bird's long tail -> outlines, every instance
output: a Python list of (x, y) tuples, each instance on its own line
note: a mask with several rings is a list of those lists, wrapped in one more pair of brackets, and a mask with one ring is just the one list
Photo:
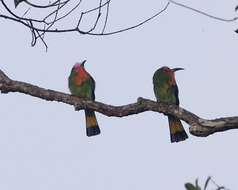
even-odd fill
[(169, 124), (170, 132), (171, 143), (176, 142), (178, 142), (186, 140), (188, 137), (188, 136), (185, 131), (181, 122), (179, 119), (171, 115), (168, 115)]
[(96, 117), (95, 112), (89, 109), (87, 109), (85, 110), (86, 124), (86, 133), (88, 137), (100, 134), (100, 129), (98, 125)]

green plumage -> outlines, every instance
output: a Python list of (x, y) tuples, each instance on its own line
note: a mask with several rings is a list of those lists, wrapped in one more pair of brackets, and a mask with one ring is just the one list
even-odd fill
[(175, 103), (173, 104), (179, 105), (178, 92), (178, 90), (177, 85), (171, 85), (169, 81), (171, 81), (171, 76), (167, 75), (162, 68), (160, 69), (159, 69), (155, 72), (153, 77), (154, 91), (155, 95), (157, 99), (158, 100), (164, 102), (171, 103)]
[[(179, 105), (178, 90), (178, 88), (175, 79), (174, 72), (177, 70), (181, 70), (180, 68), (178, 69), (171, 69), (167, 67), (163, 67), (159, 69), (154, 73), (153, 80), (154, 91), (157, 101), (159, 101)], [(170, 130), (170, 136), (171, 142), (177, 142), (185, 140), (188, 136), (183, 128), (181, 121), (177, 118), (171, 115), (168, 115), (169, 124)]]
[(94, 79), (90, 76), (84, 82), (83, 81), (81, 85), (77, 85), (75, 82), (75, 78), (76, 78), (78, 74), (73, 68), (69, 77), (69, 87), (71, 94), (79, 97), (85, 99), (91, 100), (95, 100), (94, 89), (95, 91), (95, 83)]
[[(84, 62), (81, 64), (76, 64), (72, 69), (70, 75), (68, 79), (68, 84), (71, 94), (79, 97), (86, 100), (90, 100), (94, 101), (95, 100), (95, 96), (94, 92), (95, 88), (95, 82), (93, 78), (89, 75), (84, 68)], [(90, 109), (85, 109), (86, 127), (86, 132), (87, 136), (92, 136), (100, 134), (100, 129), (97, 122), (96, 116), (94, 111)]]

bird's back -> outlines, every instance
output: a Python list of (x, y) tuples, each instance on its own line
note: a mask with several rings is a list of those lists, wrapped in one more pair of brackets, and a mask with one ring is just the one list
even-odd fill
[(176, 84), (171, 84), (171, 80), (170, 77), (165, 75), (162, 70), (161, 71), (160, 69), (156, 71), (153, 77), (153, 81), (154, 91), (157, 101), (165, 102), (170, 103), (174, 103), (178, 105), (179, 104), (178, 95), (178, 89)]

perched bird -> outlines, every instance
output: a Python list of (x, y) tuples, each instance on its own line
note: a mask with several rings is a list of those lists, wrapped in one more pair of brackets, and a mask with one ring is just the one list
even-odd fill
[[(177, 68), (171, 69), (167, 67), (163, 67), (159, 69), (154, 73), (153, 80), (154, 91), (157, 101), (159, 101), (168, 103), (172, 103), (178, 105), (179, 105), (178, 90), (178, 89), (175, 78), (175, 72), (179, 70), (183, 70), (183, 68)], [(182, 141), (187, 139), (188, 137), (182, 125), (181, 121), (177, 118), (173, 116), (168, 114), (168, 119), (169, 123), (170, 133), (171, 142), (177, 142)]]
[[(81, 63), (76, 63), (73, 67), (71, 71), (70, 75), (68, 79), (68, 84), (71, 94), (79, 97), (86, 100), (95, 100), (95, 96), (94, 92), (95, 88), (95, 81), (85, 69), (84, 66), (86, 60)], [(97, 122), (96, 116), (94, 111), (90, 109), (85, 109), (86, 125), (86, 132), (87, 136), (92, 136), (100, 134), (100, 129)]]

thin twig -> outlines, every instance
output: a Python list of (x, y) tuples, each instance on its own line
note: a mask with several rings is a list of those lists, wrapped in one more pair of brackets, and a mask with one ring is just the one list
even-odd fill
[(107, 35), (111, 35), (120, 33), (130, 30), (137, 28), (140, 26), (141, 26), (157, 17), (158, 16), (165, 11), (166, 11), (170, 3), (168, 2), (163, 9), (154, 15), (147, 19), (141, 22), (140, 23), (130, 27), (126, 28), (111, 32), (105, 33), (101, 34), (103, 33), (88, 33), (86, 34), (93, 35), (98, 35), (102, 36)]
[[(106, 0), (103, 4), (102, 0), (99, 0), (99, 5), (91, 9), (85, 11), (81, 11), (80, 16), (77, 22), (74, 26), (67, 28), (62, 25), (58, 28), (56, 28), (56, 24), (60, 21), (65, 19), (70, 15), (76, 12), (83, 0), (77, 0), (77, 3), (70, 10), (66, 10), (67, 6), (66, 5), (70, 4), (71, 0), (67, 0), (61, 1), (62, 0), (57, 0), (52, 3), (48, 5), (36, 5), (24, 0), (29, 5), (35, 10), (34, 8), (44, 9), (51, 8), (43, 19), (39, 19), (31, 17), (25, 17), (29, 10), (29, 9), (25, 12), (23, 16), (21, 17), (14, 13), (7, 5), (4, 0), (0, 0), (3, 6), (9, 15), (0, 14), (0, 17), (3, 18), (20, 23), (29, 28), (30, 28), (33, 37), (32, 44), (35, 44), (38, 39), (41, 38), (41, 40), (44, 44), (43, 37), (46, 33), (62, 33), (77, 32), (80, 34), (84, 34), (96, 36), (103, 36), (117, 34), (131, 30), (137, 28), (154, 19), (160, 15), (167, 10), (170, 4), (173, 4), (192, 11), (199, 14), (203, 15), (216, 20), (226, 22), (230, 22), (237, 21), (238, 17), (235, 17), (230, 19), (220, 18), (199, 10), (177, 2), (173, 0), (169, 0), (163, 8), (163, 9), (158, 12), (152, 16), (137, 24), (132, 26), (114, 31), (105, 32), (107, 26), (109, 15), (110, 0)], [(93, 22), (91, 29), (87, 30), (81, 30), (81, 24), (83, 20), (84, 16), (97, 10), (97, 16)], [(106, 13), (103, 23), (102, 30), (99, 32), (95, 32), (96, 29), (101, 19), (101, 15), (105, 12), (101, 9), (106, 6), (105, 15)], [(236, 31), (238, 34), (238, 29)], [(35, 35), (37, 37), (34, 39)]]
[[(83, 0), (81, 0), (76, 4), (77, 5), (72, 8), (72, 9), (62, 16), (55, 20), (55, 22), (59, 22), (58, 21), (63, 19), (69, 15), (78, 8), (82, 1)], [(63, 6), (59, 8), (60, 10)]]
[(26, 21), (30, 21), (37, 22), (41, 23), (45, 21), (41, 20), (35, 19), (24, 18), (17, 15), (13, 13), (10, 9), (6, 4), (4, 1), (5, 0), (1, 0), (1, 4), (2, 3), (4, 7), (8, 12), (9, 13), (14, 17), (21, 20)]
[(105, 31), (108, 20), (109, 14), (109, 12), (110, 0), (107, 1), (106, 15), (106, 16), (103, 28), (102, 33), (102, 35)]
[(37, 5), (25, 0), (24, 2), (25, 2), (29, 5), (35, 8), (40, 8), (40, 9), (44, 8), (48, 8), (57, 6), (65, 4), (71, 0), (67, 0), (63, 2), (60, 2), (60, 0), (58, 0), (51, 4), (47, 5)]
[(230, 18), (232, 19), (227, 19), (219, 17), (214, 16), (205, 12), (199, 10), (188, 6), (181, 3), (175, 2), (177, 1), (169, 0), (169, 2), (178, 6), (188, 9), (197, 13), (208, 17), (219, 21), (230, 22), (236, 21), (238, 18), (238, 17)]

